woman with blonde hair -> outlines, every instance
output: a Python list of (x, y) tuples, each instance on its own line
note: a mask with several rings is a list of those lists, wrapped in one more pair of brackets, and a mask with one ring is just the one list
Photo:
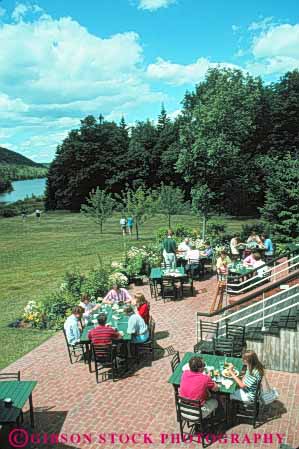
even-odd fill
[(149, 313), (150, 307), (149, 303), (145, 298), (145, 297), (142, 292), (137, 292), (134, 296), (136, 303), (137, 310), (139, 315), (143, 318), (146, 324), (150, 323), (149, 322), (150, 315)]
[(243, 361), (247, 368), (244, 376), (242, 380), (238, 378), (234, 372), (232, 367), (229, 369), (231, 376), (239, 386), (240, 388), (230, 395), (230, 399), (237, 400), (244, 402), (250, 402), (254, 401), (257, 388), (259, 383), (262, 379), (265, 371), (264, 367), (258, 358), (257, 354), (253, 351), (248, 350), (243, 355)]

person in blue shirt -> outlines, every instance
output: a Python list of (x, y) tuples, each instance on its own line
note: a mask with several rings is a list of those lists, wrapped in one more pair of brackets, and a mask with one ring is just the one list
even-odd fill
[(80, 342), (80, 338), (81, 334), (79, 326), (79, 321), (82, 316), (83, 310), (80, 306), (77, 306), (72, 309), (72, 313), (66, 320), (64, 324), (64, 328), (68, 342), (69, 344), (73, 346)]
[(129, 234), (132, 235), (132, 233), (134, 221), (132, 217), (128, 217), (127, 219), (127, 223)]
[(205, 248), (202, 254), (204, 254), (202, 255), (208, 258), (212, 257), (213, 253), (213, 248), (211, 246), (209, 241), (208, 240), (205, 244)]
[(274, 249), (273, 244), (271, 240), (268, 235), (262, 233), (261, 238), (263, 246), (265, 249), (265, 256), (273, 256), (274, 252)]

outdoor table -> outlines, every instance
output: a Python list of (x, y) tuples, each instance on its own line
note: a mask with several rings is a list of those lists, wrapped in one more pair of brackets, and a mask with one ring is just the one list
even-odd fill
[(236, 276), (240, 277), (239, 278), (239, 282), (242, 282), (247, 279), (251, 277), (253, 274), (254, 269), (253, 268), (249, 268), (239, 263), (233, 263), (228, 265), (229, 275)]
[(159, 267), (153, 268), (151, 269), (150, 278), (153, 282), (161, 282), (162, 278), (166, 276), (167, 277), (172, 277), (175, 279), (179, 279), (185, 277), (186, 273), (184, 267), (181, 266), (176, 268), (175, 275), (171, 272), (167, 272), (166, 269), (163, 269)]
[[(192, 357), (201, 357), (204, 361), (207, 366), (213, 366), (214, 370), (218, 370), (221, 376), (220, 368), (220, 364), (225, 362), (229, 363), (233, 363), (234, 367), (241, 373), (243, 366), (243, 362), (242, 358), (220, 356), (218, 355), (214, 355), (197, 353), (187, 352), (184, 356), (180, 363), (172, 374), (168, 380), (168, 383), (172, 384), (177, 393), (180, 384), (183, 371), (183, 366), (189, 362)], [(220, 394), (224, 394), (226, 407), (226, 418), (228, 418), (229, 395), (235, 392), (238, 386), (236, 382), (232, 379), (233, 384), (228, 388), (223, 385), (218, 383), (219, 389), (216, 393)]]
[[(129, 316), (125, 315), (122, 308), (114, 311), (110, 305), (102, 305), (101, 308), (92, 313), (89, 320), (87, 324), (83, 329), (80, 340), (81, 343), (85, 344), (88, 359), (89, 369), (91, 373), (91, 362), (90, 345), (90, 341), (88, 337), (88, 332), (96, 326), (91, 322), (100, 313), (105, 313), (107, 316), (107, 323), (111, 324), (111, 326), (115, 328), (119, 331), (122, 331), (124, 335), (116, 342), (127, 342), (131, 341), (131, 334), (127, 333), (128, 324)], [(119, 315), (120, 319), (116, 320), (113, 316)]]
[[(34, 413), (33, 408), (32, 393), (34, 389), (37, 384), (37, 381), (0, 381), (0, 424), (16, 423), (20, 415), (21, 411), (28, 399), (29, 399), (30, 413), (30, 418), (31, 426), (34, 427)], [(12, 407), (5, 407), (3, 400), (7, 398), (11, 398), (12, 402)]]

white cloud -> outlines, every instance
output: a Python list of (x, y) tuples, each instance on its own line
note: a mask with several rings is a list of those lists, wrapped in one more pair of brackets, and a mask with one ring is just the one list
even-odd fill
[(276, 74), (280, 74), (299, 67), (299, 24), (292, 25), (288, 24), (283, 24), (281, 25), (273, 25), (259, 35), (254, 38), (252, 49), (252, 53), (255, 60), (250, 62), (248, 65), (248, 69), (257, 74), (263, 74), (267, 75)]
[(273, 17), (266, 17), (266, 18), (259, 20), (261, 21), (256, 21), (251, 23), (248, 28), (249, 31), (254, 31), (261, 30), (265, 31), (266, 30), (273, 25)]
[(172, 4), (176, 3), (176, 0), (139, 0), (139, 4), (138, 8), (141, 9), (145, 10), (154, 11), (161, 8), (165, 8), (171, 5)]
[(0, 5), (0, 18), (4, 16), (6, 14), (6, 10), (2, 7)]
[(192, 84), (197, 83), (204, 78), (208, 69), (213, 67), (240, 68), (235, 65), (228, 63), (214, 63), (205, 58), (199, 58), (195, 63), (186, 65), (178, 64), (167, 61), (159, 57), (154, 64), (150, 64), (147, 69), (147, 74), (149, 78), (163, 81), (169, 84), (174, 85)]
[[(91, 33), (72, 18), (66, 17), (55, 19), (46, 14), (36, 5), (31, 6), (19, 4), (13, 12), (14, 22), (0, 25), (0, 117), (2, 127), (15, 129), (18, 136), (25, 135), (25, 140), (20, 139), (20, 150), (27, 151), (25, 143), (36, 148), (48, 139), (49, 154), (53, 155), (54, 147), (61, 142), (61, 137), (76, 123), (88, 113), (97, 116), (102, 112), (106, 117), (114, 113), (126, 114), (130, 111), (135, 111), (136, 106), (143, 106), (157, 101), (162, 102), (166, 97), (159, 92), (153, 92), (144, 75), (143, 58), (143, 50), (137, 33), (131, 32), (116, 34), (106, 38), (101, 38)], [(28, 138), (29, 133), (43, 137), (34, 139)], [(57, 128), (52, 128), (51, 123)]]

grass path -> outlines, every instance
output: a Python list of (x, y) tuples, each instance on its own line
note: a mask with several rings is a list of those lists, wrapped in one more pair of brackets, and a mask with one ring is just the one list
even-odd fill
[[(0, 325), (0, 369), (17, 359), (48, 338), (53, 333), (48, 331), (11, 329), (7, 327), (9, 323), (22, 316), (23, 308), (30, 299), (40, 300), (59, 285), (66, 270), (77, 267), (83, 272), (88, 270), (96, 264), (99, 255), (104, 259), (120, 259), (123, 253), (123, 238), (120, 233), (119, 222), (119, 216), (115, 216), (105, 224), (103, 236), (99, 232), (99, 227), (79, 214), (73, 214), (61, 212), (43, 214), (41, 223), (36, 222), (34, 217), (28, 217), (24, 224), (19, 217), (0, 220), (0, 300), (1, 304)], [(141, 239), (138, 244), (144, 244), (153, 241), (156, 229), (167, 224), (167, 219), (162, 216), (156, 216), (141, 227)], [(198, 225), (195, 217), (187, 216), (181, 216), (173, 218), (173, 224), (182, 223), (194, 228)], [(222, 219), (228, 226), (228, 231), (239, 229), (246, 221)], [(134, 244), (137, 240), (131, 239)], [(131, 242), (127, 237), (127, 243)]]

